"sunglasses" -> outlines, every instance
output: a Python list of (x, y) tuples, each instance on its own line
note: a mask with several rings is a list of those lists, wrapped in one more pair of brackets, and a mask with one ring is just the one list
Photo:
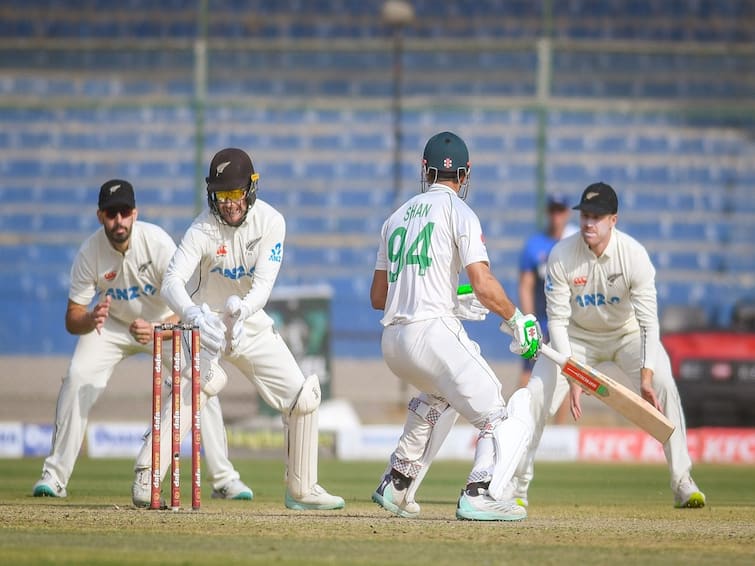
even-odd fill
[(130, 207), (126, 206), (121, 207), (109, 208), (102, 211), (105, 216), (109, 219), (115, 219), (119, 213), (122, 218), (127, 218), (131, 216), (134, 209)]
[(222, 203), (232, 201), (238, 201), (245, 197), (247, 190), (248, 189), (242, 188), (238, 189), (221, 191), (217, 191), (214, 193), (217, 201)]

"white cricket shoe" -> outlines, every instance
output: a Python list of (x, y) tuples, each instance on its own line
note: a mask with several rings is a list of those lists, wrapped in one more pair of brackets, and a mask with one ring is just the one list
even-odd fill
[(521, 483), (515, 475), (504, 489), (502, 500), (512, 500), (522, 507), (528, 507), (528, 491), (526, 487), (522, 488)]
[(698, 487), (690, 477), (686, 477), (679, 481), (674, 490), (675, 508), (701, 508), (705, 506), (706, 501), (704, 493), (700, 491)]
[(323, 488), (319, 484), (315, 484), (310, 494), (307, 495), (300, 499), (293, 499), (287, 488), (285, 498), (285, 506), (290, 509), (299, 510), (334, 510), (344, 508), (345, 504), (344, 500), (339, 496), (331, 495)]
[(250, 500), (252, 500), (254, 496), (253, 491), (239, 479), (234, 479), (217, 489), (214, 489), (211, 495), (212, 499)]
[(526, 508), (518, 504), (513, 500), (501, 501), (496, 500), (489, 496), (486, 490), (479, 489), (476, 495), (470, 494), (469, 489), (462, 490), (457, 504), (456, 515), (457, 519), (464, 520), (489, 521), (519, 521), (527, 518), (527, 512)]
[(382, 478), (381, 482), (372, 495), (372, 501), (376, 503), (384, 509), (400, 517), (409, 518), (416, 518), (420, 513), (420, 506), (414, 501), (410, 501), (406, 499), (408, 485), (403, 485), (399, 478), (395, 478), (389, 473)]
[(49, 471), (44, 471), (41, 478), (37, 481), (33, 487), (33, 497), (50, 497), (63, 498), (67, 497), (67, 492), (64, 486), (60, 482), (55, 479)]
[(135, 475), (132, 487), (132, 502), (135, 507), (145, 508), (150, 507), (151, 501), (151, 468), (147, 467), (143, 467), (135, 469)]

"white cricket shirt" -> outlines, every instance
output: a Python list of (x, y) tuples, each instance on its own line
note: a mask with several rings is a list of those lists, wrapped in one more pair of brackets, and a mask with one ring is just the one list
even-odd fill
[(127, 325), (139, 318), (153, 322), (161, 321), (172, 314), (160, 294), (161, 284), (165, 270), (176, 248), (174, 241), (161, 227), (138, 220), (133, 223), (128, 251), (122, 253), (114, 249), (107, 238), (103, 227), (86, 239), (79, 249), (72, 266), (69, 299), (75, 303), (88, 306), (97, 295), (99, 301), (106, 296), (112, 297), (109, 316)]
[[(220, 222), (210, 210), (206, 210), (195, 219), (184, 235), (167, 270), (163, 284), (163, 295), (174, 311), (183, 315), (190, 306), (206, 304), (217, 313), (222, 314), (228, 297), (234, 295), (241, 297), (249, 307), (252, 315), (247, 319), (265, 326), (273, 323), (262, 309), (267, 302), (281, 266), (285, 234), (285, 221), (280, 213), (264, 201), (257, 199), (243, 223), (236, 228)], [(191, 279), (191, 283), (186, 290), (185, 285)]]
[(489, 262), (479, 219), (469, 206), (450, 188), (441, 184), (432, 184), (428, 190), (409, 199), (386, 220), (382, 227), (375, 269), (388, 271), (389, 286), (382, 322), (384, 326), (407, 323), (445, 316), (453, 316), (460, 269), (470, 264), (481, 261)]
[(578, 233), (563, 239), (554, 246), (549, 256), (545, 290), (549, 328), (556, 347), (561, 351), (563, 344), (558, 343), (564, 328), (591, 333), (605, 337), (612, 334), (619, 335), (639, 330), (642, 342), (642, 367), (653, 369), (659, 338), (659, 329), (655, 281), (655, 269), (645, 248), (632, 237), (614, 228), (608, 246), (600, 257), (596, 257)]

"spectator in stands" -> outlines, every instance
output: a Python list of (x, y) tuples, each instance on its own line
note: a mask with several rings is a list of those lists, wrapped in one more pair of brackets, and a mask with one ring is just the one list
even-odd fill
[[(284, 217), (269, 204), (257, 198), (258, 175), (248, 154), (238, 148), (225, 148), (213, 157), (206, 180), (209, 209), (198, 216), (187, 230), (167, 269), (161, 292), (173, 311), (181, 314), (183, 320), (199, 326), (201, 338), (201, 370), (203, 385), (202, 399), (214, 399), (228, 379), (219, 364), (221, 358), (236, 366), (255, 386), (261, 397), (282, 415), (286, 440), (286, 507), (301, 510), (327, 510), (344, 508), (344, 499), (329, 493), (317, 483), (318, 453), (318, 413), (321, 397), (318, 375), (313, 374), (305, 378), (290, 350), (275, 329), (271, 317), (264, 311), (282, 263), (285, 233)], [(136, 477), (134, 489), (141, 491), (144, 501), (149, 500), (149, 477)], [(137, 460), (137, 466), (145, 466), (150, 454), (150, 443), (147, 437)], [(190, 384), (186, 379), (187, 392), (182, 396), (182, 411), (188, 412)], [(181, 432), (184, 437), (190, 429), (190, 419), (181, 419)], [(161, 445), (167, 447), (170, 429), (164, 426), (161, 431), (166, 436)], [(187, 285), (196, 273), (198, 283), (187, 292)], [(163, 457), (162, 475), (166, 475), (169, 458)]]
[[(556, 350), (591, 366), (612, 361), (637, 386), (643, 398), (665, 414), (675, 426), (675, 430), (663, 447), (671, 477), (671, 487), (676, 507), (704, 507), (706, 498), (690, 476), (692, 463), (688, 452), (684, 415), (668, 356), (660, 341), (654, 267), (645, 248), (631, 237), (615, 228), (618, 216), (618, 199), (613, 187), (601, 182), (587, 186), (576, 209), (580, 211), (580, 232), (562, 240), (553, 247), (547, 263), (545, 290), (551, 344)], [(532, 395), (532, 408), (536, 426), (530, 447), (509, 487), (510, 494), (526, 506), (528, 488), (533, 475), (534, 458), (547, 415), (545, 409), (562, 400), (553, 397), (564, 394), (556, 389), (559, 372), (558, 365), (541, 355), (534, 365), (528, 387)], [(575, 420), (581, 417), (580, 399), (582, 388), (570, 382), (570, 408)]]
[[(51, 453), (44, 462), (41, 479), (33, 486), (33, 496), (66, 497), (68, 483), (83, 441), (89, 412), (106, 387), (116, 365), (123, 359), (139, 353), (152, 353), (153, 323), (178, 321), (159, 294), (164, 272), (176, 247), (171, 237), (158, 226), (137, 220), (137, 211), (132, 184), (123, 180), (113, 179), (104, 183), (100, 189), (97, 216), (102, 227), (84, 242), (76, 255), (71, 272), (71, 284), (65, 321), (67, 331), (79, 337), (67, 374), (62, 383), (57, 403), (55, 426)], [(202, 412), (202, 440), (215, 498), (252, 499), (253, 491), (244, 484), (228, 459), (224, 425), (219, 402), (215, 400)], [(143, 385), (146, 389), (149, 381), (145, 373)], [(144, 419), (150, 413), (145, 406)], [(170, 331), (162, 338), (171, 339)], [(88, 306), (96, 299), (93, 309)]]
[[(533, 313), (542, 324), (544, 340), (548, 342), (547, 321), (544, 287), (546, 266), (549, 252), (555, 243), (579, 229), (569, 222), (570, 212), (567, 198), (560, 194), (549, 194), (546, 201), (547, 225), (543, 231), (533, 235), (525, 242), (520, 255), (519, 264), (519, 283), (518, 288), (520, 308), (526, 313)], [(527, 387), (534, 360), (522, 359), (523, 366), (519, 379), (518, 387)], [(559, 406), (551, 407), (550, 414), (555, 417), (555, 423), (564, 424), (568, 411), (568, 404), (564, 402)], [(557, 386), (565, 391), (569, 388), (565, 378), (560, 377)]]

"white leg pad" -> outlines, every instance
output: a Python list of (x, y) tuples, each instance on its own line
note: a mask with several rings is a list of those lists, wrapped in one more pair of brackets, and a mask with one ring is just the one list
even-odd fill
[(526, 388), (520, 388), (512, 395), (507, 406), (508, 417), (492, 430), (492, 434), (495, 450), (495, 462), (492, 477), (488, 491), (491, 497), (501, 501), (504, 497), (504, 491), (511, 480), (530, 442), (534, 428), (534, 423), (530, 406), (531, 394)]
[(318, 416), (317, 411), (320, 404), (321, 394), (318, 376), (313, 374), (306, 379), (298, 396), (284, 422), (286, 426), (286, 479), (289, 492), (294, 499), (302, 499), (312, 492), (317, 481), (318, 453)]
[(408, 501), (415, 501), (415, 495), (421, 484), (440, 448), (458, 419), (458, 412), (449, 406), (446, 410), (442, 412), (432, 428), (422, 456), (418, 462), (420, 467), (418, 473), (408, 488), (406, 497)]
[[(200, 355), (200, 364), (201, 388), (204, 393), (209, 396), (216, 396), (226, 386), (228, 379), (225, 370), (220, 366), (218, 356), (213, 357), (205, 356), (203, 350)], [(186, 377), (190, 378), (190, 375)]]

